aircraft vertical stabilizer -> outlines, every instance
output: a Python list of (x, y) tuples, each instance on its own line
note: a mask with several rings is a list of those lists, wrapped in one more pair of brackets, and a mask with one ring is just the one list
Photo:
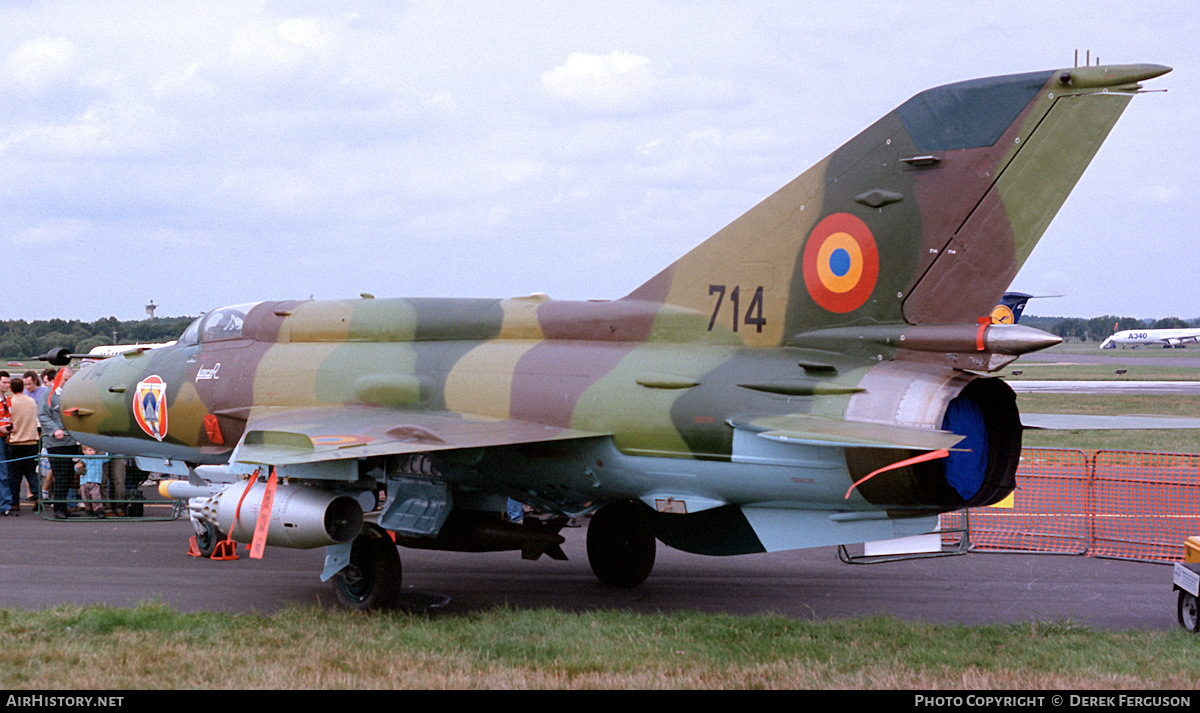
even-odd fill
[[(1019, 119), (990, 147), (937, 151), (937, 144), (929, 147), (947, 169), (952, 163), (971, 162), (973, 153), (989, 154), (996, 160), (993, 169), (974, 172), (986, 190), (961, 223), (945, 225), (947, 240), (938, 250), (904, 301), (904, 315), (910, 323), (969, 321), (989, 312), (1019, 270), (1137, 90), (1138, 82), (1170, 71), (1154, 64), (1110, 67), (1087, 67), (1053, 72)], [(933, 177), (916, 182), (921, 191), (928, 191), (931, 201), (946, 181)]]
[(703, 326), (713, 337), (753, 346), (777, 346), (798, 333), (831, 327), (885, 323), (935, 324), (970, 323), (989, 314), (1104, 140), (1140, 82), (1170, 70), (1157, 64), (1078, 68), (1002, 76), (947, 85), (919, 93), (630, 294), (626, 299), (662, 303), (704, 314)]

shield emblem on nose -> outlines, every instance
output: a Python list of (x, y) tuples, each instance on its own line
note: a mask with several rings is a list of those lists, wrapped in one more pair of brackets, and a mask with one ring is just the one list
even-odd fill
[(161, 442), (168, 431), (168, 418), (166, 388), (165, 382), (158, 375), (153, 375), (138, 383), (134, 394), (133, 409), (135, 419), (144, 432)]

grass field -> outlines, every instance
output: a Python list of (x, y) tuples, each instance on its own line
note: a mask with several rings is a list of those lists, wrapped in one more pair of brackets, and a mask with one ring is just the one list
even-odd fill
[[(1033, 380), (1200, 381), (1200, 368), (1187, 364), (1186, 359), (1200, 359), (1200, 349), (1161, 349), (1157, 348), (1101, 350), (1093, 343), (1069, 342), (1038, 353), (1042, 356), (1063, 355), (1064, 362), (1036, 362), (1019, 360), (996, 374), (1010, 381)], [(1200, 417), (1200, 397), (1185, 395), (1092, 394), (1040, 394), (1020, 393), (1017, 401), (1020, 412), (1117, 416), (1122, 415), (1154, 415)], [(1176, 453), (1200, 453), (1200, 430), (1028, 430), (1024, 432), (1023, 445), (1031, 447), (1074, 448), (1089, 450), (1135, 450)], [(1105, 357), (1104, 364), (1072, 364), (1065, 361), (1072, 356), (1081, 354)], [(1168, 361), (1179, 361), (1178, 365), (1147, 365), (1140, 362), (1147, 357), (1162, 358)]]
[(1200, 431), (1194, 430), (1025, 430), (1021, 445), (1028, 448), (1060, 448), (1096, 451), (1103, 450), (1142, 451), (1154, 453), (1200, 453)]
[[(1161, 395), (1137, 394), (1118, 394), (1020, 393), (1017, 398), (1018, 409), (1023, 413), (1078, 414), (1091, 415), (1137, 415), (1200, 416), (1200, 397), (1183, 394)], [(1177, 453), (1200, 453), (1200, 430), (1187, 429), (1167, 430), (1032, 430), (1023, 432), (1023, 445), (1029, 447), (1078, 448), (1088, 450), (1134, 450)]]
[(299, 608), (270, 616), (177, 613), (154, 603), (130, 609), (62, 608), (31, 613), (0, 610), (0, 688), (11, 690), (189, 688), (218, 689), (549, 689), (572, 688), (621, 689), (1183, 689), (1192, 687), (1200, 674), (1195, 637), (1183, 632), (1103, 632), (1064, 622), (1030, 622), (1005, 626), (949, 626), (912, 623), (878, 617), (841, 621), (809, 622), (781, 616), (655, 615), (609, 612), (571, 614), (550, 610), (521, 611), (499, 610), (466, 616), (433, 618), (402, 614), (365, 615)]
[[(997, 374), (1011, 381), (1022, 380), (1104, 380), (1127, 381), (1190, 381), (1200, 379), (1200, 369), (1184, 365), (1170, 366), (1131, 364), (1115, 361), (1110, 364), (1079, 364), (1032, 362), (1026, 363), (1018, 362), (1002, 370)], [(1124, 370), (1124, 374), (1116, 374), (1117, 370)], [(1195, 351), (1200, 356), (1200, 349)]]

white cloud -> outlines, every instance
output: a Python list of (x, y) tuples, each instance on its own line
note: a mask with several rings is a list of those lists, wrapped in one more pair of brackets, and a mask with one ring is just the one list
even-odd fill
[(214, 86), (200, 76), (201, 64), (193, 61), (186, 69), (181, 72), (165, 75), (154, 84), (152, 91), (155, 97), (162, 98), (173, 96), (211, 96), (214, 92)]
[(289, 70), (302, 62), (306, 52), (304, 48), (280, 37), (276, 28), (262, 25), (254, 25), (242, 28), (236, 32), (230, 43), (230, 55), (236, 66), (252, 73), (261, 73), (265, 75)]
[(541, 163), (526, 159), (506, 162), (495, 166), (491, 169), (494, 174), (498, 176), (506, 183), (521, 183), (541, 174), (545, 167)]
[(19, 84), (29, 89), (39, 89), (49, 84), (57, 84), (67, 77), (77, 64), (77, 50), (75, 44), (65, 38), (40, 37), (23, 43), (7, 57), (5, 64), (8, 75)]
[(651, 71), (649, 58), (620, 51), (615, 51), (607, 55), (572, 53), (565, 63), (542, 75), (542, 87), (553, 96), (573, 102), (588, 110), (595, 111), (615, 111), (635, 108), (652, 94), (656, 81)]
[(1159, 206), (1175, 204), (1184, 197), (1184, 193), (1179, 185), (1148, 184), (1137, 187), (1136, 194), (1141, 201), (1155, 206)]
[(90, 226), (87, 221), (75, 219), (62, 218), (43, 221), (12, 234), (11, 241), (14, 246), (40, 248), (52, 247), (75, 246), (88, 234)]
[(286, 41), (302, 46), (323, 55), (331, 51), (335, 45), (335, 39), (332, 33), (325, 30), (315, 18), (299, 18), (286, 20), (280, 23), (276, 30), (278, 35)]

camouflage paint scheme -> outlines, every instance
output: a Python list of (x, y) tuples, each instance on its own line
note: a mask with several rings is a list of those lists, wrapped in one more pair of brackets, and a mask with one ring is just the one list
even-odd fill
[[(211, 312), (174, 346), (129, 354), (81, 369), (64, 390), (65, 421), (79, 440), (113, 452), (135, 453), (191, 464), (274, 465), (283, 478), (313, 487), (359, 491), (388, 487), (389, 502), (421, 501), (439, 513), (431, 525), (384, 511), (380, 522), (418, 546), (438, 546), (450, 510), (502, 511), (505, 496), (556, 513), (578, 515), (613, 502), (640, 501), (642, 517), (658, 540), (689, 551), (724, 554), (863, 541), (927, 531), (935, 513), (999, 501), (1011, 491), (1020, 447), (1020, 424), (1010, 388), (982, 374), (1058, 339), (1022, 325), (990, 325), (991, 312), (1142, 81), (1170, 71), (1154, 64), (1064, 69), (967, 81), (921, 92), (621, 300), (591, 302), (557, 301), (541, 296), (503, 300), (377, 299), (266, 302)], [(150, 374), (166, 383), (167, 430), (161, 441), (135, 421), (135, 399)], [(956, 433), (948, 404), (967, 401), (986, 435)], [(968, 486), (949, 484), (943, 449), (968, 458)], [(870, 473), (927, 453), (928, 460), (888, 470), (847, 491)]]

